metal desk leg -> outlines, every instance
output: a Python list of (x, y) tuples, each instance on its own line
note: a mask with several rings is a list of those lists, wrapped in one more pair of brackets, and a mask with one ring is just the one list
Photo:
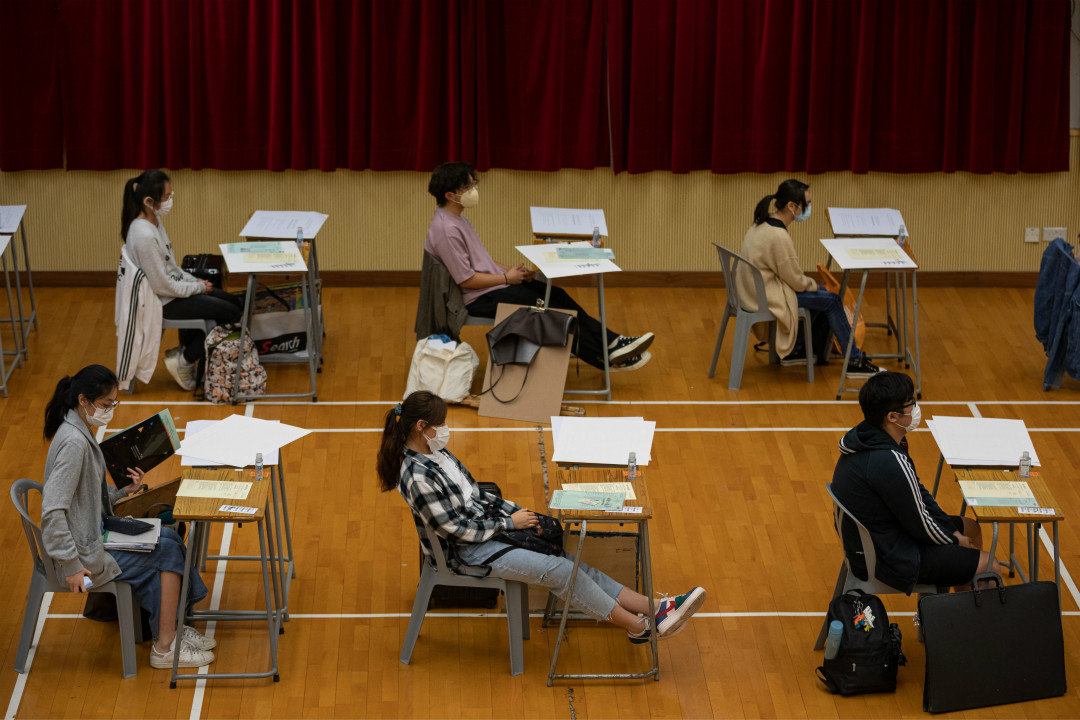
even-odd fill
[(933, 488), (932, 496), (936, 498), (938, 492), (940, 479), (944, 463), (944, 458), (943, 454), (939, 454), (939, 460), (937, 466)]
[[(20, 226), (20, 231), (23, 248), (24, 263), (27, 273), (27, 281), (29, 292), (29, 296), (31, 307), (30, 324), (35, 332), (38, 328), (35, 295), (29, 259), (26, 230), (26, 222), (25, 216)], [(27, 333), (30, 331), (28, 327)]]
[(901, 301), (899, 302), (902, 319), (902, 343), (898, 336), (897, 350), (904, 363), (905, 369), (910, 368), (910, 350), (907, 332), (908, 328), (907, 305), (907, 276), (903, 273), (897, 273), (897, 277), (898, 285), (902, 284), (902, 290)]
[[(0, 263), (2, 263), (5, 281), (5, 286), (9, 308), (10, 316), (10, 321), (12, 326), (15, 350), (6, 353), (14, 355), (14, 361), (8, 375), (17, 367), (22, 368), (22, 359), (25, 354), (23, 350), (23, 341), (22, 334), (16, 326), (15, 317), (15, 306), (12, 301), (12, 295), (9, 271), (7, 265), (6, 255), (0, 257)], [(15, 269), (16, 279), (18, 279), (18, 270), (13, 254), (13, 265)], [(5, 382), (5, 393), (6, 391), (6, 380)]]
[[(288, 621), (287, 595), (286, 590), (287, 564), (292, 558), (285, 558), (282, 542), (281, 517), (281, 507), (278, 490), (278, 484), (275, 480), (274, 468), (271, 468), (271, 485), (274, 535), (276, 536), (276, 555), (273, 560), (277, 567), (276, 574), (278, 582), (274, 584), (276, 592), (280, 584), (280, 597), (284, 600), (284, 604), (279, 603), (278, 607), (282, 609), (283, 621)], [(275, 543), (271, 540), (270, 545), (271, 554), (275, 553)], [(268, 527), (270, 520), (268, 516)]]
[(581, 556), (584, 542), (587, 532), (587, 521), (582, 520), (580, 524), (580, 532), (578, 545), (575, 554), (573, 566), (567, 590), (567, 594), (563, 601), (563, 608), (557, 637), (547, 680), (547, 686), (551, 687), (553, 682), (559, 653), (566, 629), (567, 620), (572, 602), (573, 593), (581, 561)]
[(650, 646), (653, 662), (652, 673), (654, 681), (659, 681), (658, 633), (655, 627), (655, 619), (656, 611), (651, 568), (651, 554), (647, 520), (642, 520), (638, 524), (640, 542), (639, 547), (639, 554), (641, 566), (643, 593), (649, 600), (649, 614), (651, 630), (650, 635)]
[[(274, 570), (274, 565), (268, 556), (268, 546), (272, 549), (272, 544), (267, 541), (270, 532), (268, 518), (269, 506), (264, 508), (264, 518), (258, 522), (258, 529), (259, 533), (264, 595), (271, 659), (271, 670), (274, 682), (279, 682), (278, 661), (278, 634), (282, 630), (276, 609), (279, 605), (272, 606), (270, 589), (271, 579), (268, 575), (268, 570), (272, 577)], [(265, 527), (267, 538), (264, 538), (263, 531)]]
[[(242, 313), (241, 324), (240, 348), (243, 349), (243, 339), (247, 334), (250, 323), (253, 307), (253, 300), (257, 287), (257, 278), (255, 273), (249, 273), (245, 295), (244, 306)], [(238, 401), (241, 367), (241, 363), (237, 361), (232, 384), (232, 404), (235, 405)]]
[[(273, 621), (271, 632), (271, 649), (273, 657), (273, 664), (276, 669), (276, 635), (284, 632), (282, 616), (283, 612), (282, 595), (280, 591), (280, 580), (274, 556), (274, 543), (269, 500), (264, 509), (264, 520), (257, 529), (265, 534), (265, 548), (263, 544), (264, 537), (260, 534), (261, 555), (260, 559), (264, 572), (264, 587), (266, 583), (265, 569), (269, 566), (269, 584), (273, 591), (274, 608), (272, 617), (268, 614), (268, 618)], [(268, 612), (269, 610), (269, 595), (266, 599)]]
[[(283, 513), (287, 556), (290, 570), (289, 579), (294, 579), (296, 576), (295, 565), (295, 558), (293, 548), (291, 532), (291, 523), (288, 506), (283, 465), (283, 461), (279, 454), (279, 465), (272, 467), (272, 475), (276, 476), (278, 483), (281, 500), (282, 512)], [(285, 597), (285, 606), (288, 607), (288, 584), (286, 584)]]
[(1014, 566), (1013, 568), (1012, 565), (1015, 561), (1015, 523), (1009, 523), (1009, 547), (1010, 569), (1009, 576), (1014, 578), (1015, 574)]
[(1053, 543), (1055, 571), (1055, 582), (1057, 586), (1059, 603), (1059, 611), (1061, 608), (1061, 571), (1060, 558), (1058, 521), (1052, 522), (1053, 530)]
[(597, 274), (598, 292), (598, 298), (601, 332), (601, 340), (603, 351), (604, 394), (607, 401), (611, 401), (611, 389), (609, 357), (609, 344), (607, 336), (607, 331), (604, 282), (603, 273)]
[[(28, 357), (25, 343), (28, 333), (24, 325), (24, 321), (22, 305), (21, 286), (18, 264), (18, 255), (17, 246), (13, 237), (10, 245), (12, 256), (12, 264), (14, 269), (16, 290), (15, 294), (17, 311), (17, 316), (13, 314), (11, 318), (12, 328), (22, 344), (21, 349), (17, 341), (16, 348), (20, 353), (19, 360), (20, 368), (22, 358)], [(16, 308), (11, 308), (14, 313)]]
[[(854, 326), (850, 333), (845, 353), (836, 400), (840, 400), (842, 395), (845, 390), (845, 383), (848, 364), (850, 361), (852, 352), (854, 345)], [(864, 270), (862, 276), (861, 284), (853, 317), (858, 318), (861, 308), (868, 276), (868, 271)], [(845, 269), (844, 278), (844, 284), (846, 287), (848, 271)], [(847, 288), (842, 287), (842, 292)]]
[(995, 521), (992, 524), (992, 540), (991, 545), (989, 551), (989, 555), (992, 560), (995, 556), (996, 552), (996, 547), (998, 539), (999, 527), (999, 523)]
[(177, 614), (176, 634), (174, 641), (173, 661), (170, 680), (170, 689), (175, 689), (179, 676), (178, 665), (187, 611), (187, 602), (190, 586), (190, 575), (193, 564), (193, 557), (201, 543), (201, 534), (206, 531), (203, 526), (207, 524), (199, 521), (191, 521), (192, 530), (190, 547), (186, 549), (184, 572), (182, 578)]
[[(1031, 582), (1038, 582), (1039, 568), (1039, 555), (1037, 547), (1035, 547), (1033, 562), (1031, 566)], [(1041, 532), (1041, 523), (1034, 523), (1032, 530), (1032, 537), (1038, 538)]]
[(921, 400), (921, 367), (919, 343), (918, 308), (917, 281), (917, 270), (912, 270), (911, 274), (912, 284), (912, 296), (913, 300), (912, 305), (914, 344), (914, 357), (913, 362), (916, 376), (915, 385), (917, 398)]

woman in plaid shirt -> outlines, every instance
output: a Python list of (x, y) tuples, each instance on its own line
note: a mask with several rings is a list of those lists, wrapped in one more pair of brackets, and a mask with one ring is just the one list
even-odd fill
[[(397, 489), (411, 508), (423, 551), (430, 559), (432, 551), (423, 532), (426, 525), (436, 532), (450, 567), (488, 565), (492, 576), (526, 583), (543, 585), (565, 601), (574, 558), (569, 555), (551, 556), (515, 547), (497, 557), (492, 557), (511, 546), (496, 539), (501, 531), (539, 527), (534, 512), (481, 490), (465, 466), (445, 448), (449, 438), (446, 402), (431, 392), (417, 390), (388, 412), (377, 466), (381, 491)], [(659, 602), (655, 619), (648, 618), (649, 599), (582, 562), (571, 600), (573, 605), (597, 620), (609, 621), (625, 629), (632, 643), (647, 643), (653, 626), (661, 639), (678, 633), (705, 599), (705, 589), (698, 587), (674, 598), (666, 597)]]

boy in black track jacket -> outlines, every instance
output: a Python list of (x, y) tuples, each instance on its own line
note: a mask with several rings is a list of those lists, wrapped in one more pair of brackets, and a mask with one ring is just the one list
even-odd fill
[[(981, 550), (981, 532), (973, 519), (947, 515), (919, 480), (908, 452), (906, 434), (916, 429), (922, 420), (914, 395), (914, 387), (910, 377), (903, 373), (883, 372), (870, 378), (860, 391), (859, 400), (865, 420), (844, 435), (839, 444), (841, 456), (837, 463), (832, 481), (835, 497), (869, 530), (877, 556), (876, 579), (909, 594), (917, 582), (944, 586), (961, 586), (969, 584), (975, 574), (987, 571), (989, 555)], [(846, 517), (842, 526), (844, 548), (855, 575), (866, 580), (866, 570), (857, 527)], [(1000, 572), (999, 564), (994, 560), (991, 571)]]

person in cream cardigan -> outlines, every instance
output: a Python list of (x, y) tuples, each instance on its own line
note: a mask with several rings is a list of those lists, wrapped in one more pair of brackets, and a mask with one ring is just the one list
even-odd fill
[[(799, 258), (788, 230), (792, 222), (802, 222), (810, 217), (812, 196), (808, 185), (792, 178), (781, 183), (776, 192), (763, 198), (755, 207), (754, 222), (744, 238), (740, 253), (763, 275), (769, 309), (777, 319), (776, 350), (784, 365), (806, 364), (805, 339), (799, 336), (798, 309), (802, 307), (825, 314), (841, 347), (845, 347), (852, 329), (838, 295), (820, 288), (815, 280), (803, 273)], [(756, 294), (750, 269), (740, 265), (737, 272), (736, 282), (741, 304), (750, 311), (756, 310)], [(882, 371), (867, 359), (858, 347), (853, 348), (847, 371), (848, 376), (869, 376)]]

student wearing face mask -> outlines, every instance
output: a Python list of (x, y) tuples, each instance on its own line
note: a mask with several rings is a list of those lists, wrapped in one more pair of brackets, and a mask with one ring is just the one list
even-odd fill
[[(441, 398), (427, 391), (416, 391), (388, 412), (376, 467), (381, 491), (397, 489), (410, 507), (425, 556), (432, 557), (424, 526), (436, 532), (450, 567), (488, 565), (492, 576), (533, 584), (542, 584), (565, 601), (573, 560), (570, 555), (552, 556), (510, 546), (493, 538), (499, 531), (538, 527), (536, 515), (517, 504), (482, 491), (464, 465), (445, 448), (451, 433), (446, 423), (447, 405)], [(630, 643), (646, 644), (654, 627), (660, 640), (677, 634), (705, 600), (705, 590), (698, 587), (673, 598), (666, 597), (655, 604), (656, 616), (648, 618), (648, 599), (581, 562), (571, 601), (573, 605), (597, 620), (607, 621), (626, 629)]]
[[(461, 290), (468, 314), (480, 317), (495, 317), (498, 303), (532, 306), (545, 297), (546, 283), (535, 280), (534, 275), (523, 263), (511, 268), (496, 262), (487, 251), (473, 226), (463, 215), (465, 210), (476, 207), (479, 202), (478, 180), (472, 166), (464, 162), (448, 162), (437, 167), (430, 178), (428, 190), (438, 204), (424, 244), (424, 250), (439, 258)], [(636, 370), (645, 366), (652, 357), (647, 350), (655, 337), (650, 331), (638, 336), (624, 336), (603, 327), (561, 288), (552, 286), (549, 307), (560, 309), (572, 309), (577, 312), (578, 328), (577, 353), (582, 360), (597, 368), (603, 368), (603, 343), (607, 344), (611, 369)]]
[[(242, 303), (233, 295), (213, 287), (209, 281), (198, 279), (179, 268), (162, 221), (173, 208), (175, 197), (168, 174), (152, 168), (127, 181), (124, 187), (121, 236), (134, 263), (145, 275), (150, 287), (162, 302), (164, 319), (211, 319), (220, 324), (240, 322)], [(196, 384), (197, 364), (205, 355), (204, 340), (205, 332), (184, 329), (179, 331), (181, 346), (166, 352), (164, 363), (171, 376), (184, 390), (193, 390)]]
[[(107, 484), (105, 460), (93, 433), (110, 422), (116, 405), (118, 380), (112, 371), (100, 365), (91, 365), (59, 381), (44, 414), (44, 437), (51, 441), (45, 465), (41, 515), (43, 546), (72, 593), (86, 592), (84, 577), (97, 586), (116, 579), (128, 583), (139, 605), (149, 611), (154, 644), (150, 653), (150, 665), (155, 668), (172, 668), (173, 654), (179, 645), (180, 667), (197, 667), (213, 662), (216, 642), (186, 625), (180, 643), (175, 640), (178, 606), (186, 549), (178, 533), (163, 527), (158, 544), (151, 553), (107, 550), (103, 546), (102, 518), (112, 514), (113, 501), (142, 489), (142, 470), (128, 469), (132, 483), (120, 490)], [(206, 596), (208, 590), (195, 569), (191, 568), (191, 606)]]
[[(974, 519), (946, 514), (920, 482), (909, 454), (907, 435), (918, 427), (922, 419), (911, 378), (904, 373), (884, 372), (871, 377), (860, 390), (859, 401), (865, 420), (844, 435), (839, 444), (841, 455), (835, 467), (832, 483), (834, 496), (869, 530), (877, 557), (876, 579), (908, 594), (917, 582), (944, 586), (966, 586), (978, 572), (1000, 572), (999, 564), (982, 549), (981, 531)], [(844, 549), (855, 576), (866, 580), (866, 569), (857, 527), (846, 518), (842, 526)]]
[[(813, 279), (804, 274), (789, 230), (791, 223), (806, 221), (810, 216), (812, 195), (808, 185), (794, 179), (788, 179), (780, 184), (775, 194), (764, 197), (755, 207), (753, 224), (746, 234), (740, 252), (763, 276), (769, 309), (777, 319), (776, 350), (784, 366), (805, 365), (807, 356), (805, 343), (813, 341), (799, 336), (798, 308), (804, 308), (824, 313), (840, 346), (846, 348), (851, 329), (839, 295), (818, 287)], [(751, 271), (740, 264), (736, 280), (740, 300), (747, 309), (756, 311), (756, 291)], [(853, 347), (847, 373), (848, 377), (868, 377), (882, 370), (868, 360), (858, 347)], [(764, 324), (755, 326), (755, 332), (763, 332)]]

